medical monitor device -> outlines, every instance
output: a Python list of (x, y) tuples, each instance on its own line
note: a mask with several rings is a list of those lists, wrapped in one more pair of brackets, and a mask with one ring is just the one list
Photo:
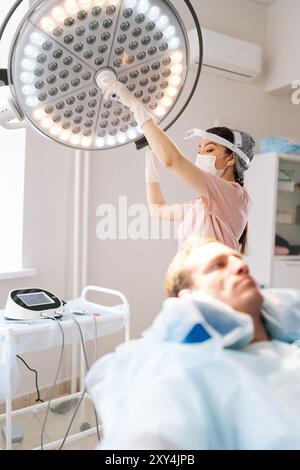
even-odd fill
[(5, 318), (17, 320), (38, 320), (47, 317), (58, 317), (62, 316), (56, 312), (63, 305), (61, 300), (54, 294), (43, 289), (35, 288), (28, 288), (24, 289), (19, 289), (13, 290), (9, 293), (4, 314)]

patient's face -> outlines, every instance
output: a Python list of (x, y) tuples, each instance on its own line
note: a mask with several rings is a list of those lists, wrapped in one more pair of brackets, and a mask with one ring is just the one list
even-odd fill
[(233, 308), (239, 311), (251, 314), (259, 309), (262, 305), (263, 299), (255, 281), (250, 275), (248, 266), (239, 253), (219, 243), (212, 243), (200, 247), (195, 250), (190, 259), (189, 266), (193, 267), (193, 291), (199, 291), (215, 298), (227, 304)]

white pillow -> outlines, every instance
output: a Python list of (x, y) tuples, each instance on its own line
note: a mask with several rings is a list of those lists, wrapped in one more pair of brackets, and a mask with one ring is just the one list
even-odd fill
[(271, 337), (278, 340), (291, 343), (300, 339), (300, 289), (266, 289), (261, 292), (264, 298), (262, 313), (266, 328)]

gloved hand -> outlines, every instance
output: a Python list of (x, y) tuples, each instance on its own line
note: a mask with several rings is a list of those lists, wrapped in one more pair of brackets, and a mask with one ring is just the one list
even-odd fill
[(146, 183), (159, 183), (160, 179), (156, 164), (157, 162), (157, 158), (156, 156), (150, 147), (147, 147), (145, 154), (145, 179)]
[(136, 121), (140, 129), (142, 129), (145, 123), (151, 121), (149, 120), (154, 120), (154, 117), (148, 112), (144, 106), (122, 83), (116, 80), (110, 83), (110, 84), (106, 89), (104, 93), (104, 98), (116, 100), (128, 108), (134, 115)]

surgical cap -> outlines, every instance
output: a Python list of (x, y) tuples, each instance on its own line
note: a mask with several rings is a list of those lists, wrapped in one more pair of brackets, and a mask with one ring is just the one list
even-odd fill
[(249, 168), (250, 164), (254, 157), (254, 150), (256, 143), (252, 136), (242, 131), (232, 130), (234, 137), (234, 145), (242, 151), (248, 158), (250, 163), (247, 164), (243, 158), (236, 152), (236, 159), (235, 168), (239, 178), (243, 180), (245, 171)]

